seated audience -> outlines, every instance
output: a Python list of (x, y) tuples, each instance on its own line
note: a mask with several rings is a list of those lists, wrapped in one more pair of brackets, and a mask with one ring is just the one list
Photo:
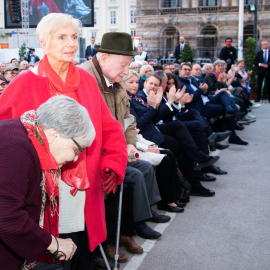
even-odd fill
[(160, 119), (156, 117), (159, 115), (158, 108), (163, 95), (162, 89), (160, 89), (159, 93), (155, 96), (156, 89), (161, 85), (161, 79), (156, 75), (149, 75), (146, 79), (144, 86), (144, 88), (147, 94), (147, 102), (146, 102), (136, 94), (137, 90), (135, 86), (131, 89), (134, 91), (128, 93), (131, 99), (130, 100), (131, 107), (130, 108), (131, 114), (136, 117), (137, 125), (144, 138), (153, 142), (160, 147), (171, 150), (174, 154), (178, 162), (178, 166), (185, 177), (192, 185), (192, 194), (199, 196), (213, 196), (214, 192), (203, 187), (197, 177), (196, 170), (209, 166), (215, 163), (219, 158), (218, 156), (210, 157), (202, 152), (198, 149), (185, 126), (180, 124), (181, 126), (168, 124), (156, 126), (156, 124)]
[(139, 75), (140, 73), (139, 87), (139, 91), (143, 90), (144, 84), (146, 77), (153, 73), (154, 71), (153, 67), (149, 65), (143, 65), (141, 69)]
[[(205, 83), (200, 85), (198, 79), (201, 75), (198, 73), (192, 73), (196, 76), (191, 77), (191, 65), (187, 64), (182, 64), (180, 67), (180, 81), (181, 87), (186, 86), (186, 92), (193, 94), (193, 100), (185, 106), (189, 109), (195, 109), (199, 111), (199, 113), (208, 119), (222, 116), (225, 118), (227, 129), (232, 132), (228, 142), (241, 145), (247, 145), (248, 143), (242, 140), (236, 135), (235, 128), (236, 123), (234, 118), (239, 112), (233, 108), (232, 101), (226, 91), (222, 91), (210, 99), (207, 96), (208, 85)], [(207, 78), (210, 74), (205, 77)]]

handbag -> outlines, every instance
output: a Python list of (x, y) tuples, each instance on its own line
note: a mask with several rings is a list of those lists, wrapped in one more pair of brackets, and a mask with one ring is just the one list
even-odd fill
[(186, 203), (190, 201), (189, 199), (189, 195), (191, 190), (191, 186), (188, 181), (184, 178), (180, 170), (177, 167), (177, 176), (178, 174), (176, 186), (177, 194), (177, 198), (178, 198), (180, 202), (184, 202)]

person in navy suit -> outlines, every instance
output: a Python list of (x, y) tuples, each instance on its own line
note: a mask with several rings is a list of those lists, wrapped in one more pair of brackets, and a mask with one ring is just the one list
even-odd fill
[(260, 102), (261, 96), (261, 90), (263, 81), (265, 78), (265, 82), (263, 92), (263, 97), (264, 99), (267, 93), (268, 95), (268, 99), (270, 103), (270, 86), (269, 82), (270, 78), (270, 71), (269, 73), (270, 65), (270, 58), (268, 46), (268, 41), (263, 41), (262, 44), (262, 50), (258, 51), (254, 60), (254, 64), (256, 67), (256, 72), (258, 77), (257, 82), (257, 97), (255, 101), (256, 102)]
[[(137, 126), (144, 138), (153, 142), (160, 147), (171, 150), (174, 154), (178, 162), (178, 165), (181, 171), (192, 186), (192, 190), (191, 194), (198, 196), (207, 196), (205, 197), (213, 196), (215, 192), (207, 189), (202, 186), (200, 182), (196, 170), (200, 168), (206, 167), (216, 162), (219, 158), (218, 156), (210, 157), (199, 150), (184, 124), (180, 124), (180, 127), (176, 122), (174, 127), (168, 126), (172, 124), (158, 125), (155, 124), (161, 120), (162, 114), (158, 109), (162, 99), (163, 93), (162, 89), (160, 88), (157, 95), (155, 93), (160, 86), (162, 80), (156, 75), (149, 75), (146, 79), (144, 87), (150, 93), (147, 97), (147, 103), (137, 95), (138, 87), (139, 75), (132, 71), (128, 72), (135, 74), (129, 79), (134, 81), (126, 83), (133, 83), (133, 86), (127, 92), (130, 98), (130, 113), (136, 117)], [(166, 130), (170, 132), (171, 136), (167, 134)]]
[(185, 106), (189, 109), (194, 109), (198, 110), (200, 114), (207, 118), (213, 118), (222, 116), (225, 118), (228, 130), (232, 132), (228, 142), (240, 145), (247, 145), (248, 143), (240, 139), (237, 135), (235, 129), (236, 123), (234, 118), (237, 113), (234, 108), (231, 100), (226, 91), (222, 91), (210, 99), (207, 96), (208, 85), (204, 83), (205, 84), (200, 84), (194, 81), (194, 76), (191, 80), (191, 65), (186, 63), (185, 63), (180, 66), (180, 81), (181, 87), (186, 86), (186, 92), (193, 95), (193, 100)]
[(98, 53), (97, 52), (94, 48), (95, 44), (95, 39), (93, 36), (91, 39), (91, 45), (87, 46), (87, 48), (85, 53), (85, 57), (88, 61), (89, 60), (94, 56)]

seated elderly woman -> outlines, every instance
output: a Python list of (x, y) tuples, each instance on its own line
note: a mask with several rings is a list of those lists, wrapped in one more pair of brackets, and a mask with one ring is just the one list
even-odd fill
[(139, 74), (140, 74), (139, 86), (138, 90), (140, 91), (143, 90), (144, 86), (144, 84), (146, 77), (154, 72), (154, 70), (152, 66), (148, 65), (143, 65), (140, 70)]
[[(123, 79), (126, 86), (127, 92), (130, 98), (130, 102), (131, 108), (130, 107), (131, 114), (136, 117), (137, 125), (144, 138), (155, 143), (157, 145), (162, 148), (168, 149), (172, 152), (178, 161), (178, 165), (181, 171), (192, 186), (192, 194), (199, 196), (212, 196), (216, 193), (203, 187), (197, 178), (197, 174), (193, 169), (203, 168), (211, 165), (218, 160), (218, 157), (210, 157), (201, 152), (196, 146), (189, 133), (183, 133), (180, 141), (171, 136), (162, 134), (159, 129), (155, 124), (159, 121), (157, 117), (159, 113), (157, 108), (161, 101), (163, 91), (160, 98), (158, 101), (154, 91), (151, 91), (146, 103), (141, 97), (137, 96), (139, 76), (136, 72), (130, 70), (128, 75)], [(155, 75), (151, 75), (146, 78), (145, 87), (153, 89), (155, 87), (160, 87), (161, 79)], [(181, 136), (181, 132), (180, 131), (178, 135)], [(165, 124), (163, 128), (167, 128)], [(196, 162), (195, 166), (193, 162)]]
[[(81, 22), (70, 15), (61, 13), (52, 13), (43, 17), (37, 27), (37, 35), (45, 55), (36, 67), (14, 78), (0, 97), (0, 119), (14, 118), (19, 117), (27, 110), (36, 109), (43, 103), (53, 96), (60, 95), (69, 96), (85, 107), (93, 123), (97, 135), (93, 145), (81, 153), (76, 162), (63, 165), (61, 172), (61, 180), (70, 182), (72, 187), (71, 193), (66, 185), (63, 189), (70, 200), (79, 196), (80, 209), (73, 215), (68, 211), (64, 211), (66, 221), (61, 227), (53, 226), (52, 233), (56, 235), (60, 234), (66, 238), (72, 238), (78, 247), (78, 255), (71, 260), (71, 269), (94, 269), (94, 249), (107, 238), (106, 228), (103, 190), (105, 193), (115, 192), (117, 186), (123, 182), (127, 160), (127, 147), (123, 129), (119, 122), (113, 118), (100, 92), (95, 78), (86, 71), (75, 66), (72, 62), (78, 49), (78, 39)], [(52, 224), (58, 224), (60, 217), (52, 212), (50, 207)], [(45, 214), (44, 228), (49, 231), (49, 223)], [(84, 214), (80, 214), (80, 219), (76, 218), (78, 213), (82, 213), (85, 209), (89, 209)]]
[[(37, 111), (31, 110), (24, 113), (20, 118), (0, 121), (0, 204), (1, 208), (0, 217), (0, 260), (2, 269), (20, 269), (25, 261), (34, 262), (46, 249), (53, 253), (58, 250), (64, 253), (66, 257), (61, 257), (68, 259), (76, 255), (76, 246), (71, 239), (59, 239), (56, 233), (51, 234), (44, 229), (44, 209), (46, 204), (50, 205), (55, 215), (59, 215), (59, 232), (69, 229), (71, 233), (77, 227), (84, 227), (83, 200), (85, 196), (85, 191), (78, 191), (78, 198), (68, 198), (70, 182), (62, 180), (60, 176), (61, 167), (68, 162), (77, 160), (80, 153), (84, 151), (86, 147), (91, 145), (95, 137), (95, 130), (86, 109), (71, 98), (63, 96), (57, 96), (50, 99), (39, 107)], [(78, 218), (76, 224), (68, 224), (68, 215), (74, 215)], [(55, 226), (52, 221), (51, 226)]]

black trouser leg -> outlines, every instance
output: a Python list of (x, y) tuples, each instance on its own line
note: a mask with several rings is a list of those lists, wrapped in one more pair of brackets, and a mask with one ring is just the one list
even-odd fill
[(134, 184), (130, 183), (126, 184), (124, 182), (124, 188), (122, 204), (121, 223), (121, 231), (120, 229), (121, 235), (129, 236), (133, 236), (136, 235), (135, 228), (134, 217), (133, 206), (134, 188)]
[[(179, 145), (181, 145), (181, 148), (193, 163), (203, 159), (207, 158), (208, 156), (201, 151), (200, 150), (195, 143), (189, 131), (185, 125), (185, 124), (179, 121), (175, 121), (173, 122), (167, 123), (164, 125), (158, 126), (159, 130), (165, 135), (167, 135), (176, 139)], [(172, 152), (174, 150), (170, 148), (169, 148)]]
[(262, 74), (258, 74), (257, 77), (257, 100), (261, 100), (261, 94), (262, 84), (265, 77), (265, 70)]
[(201, 151), (207, 155), (209, 155), (208, 142), (205, 131), (204, 127), (202, 126), (201, 122), (193, 120), (191, 121), (185, 121), (184, 123), (188, 129), (195, 143), (200, 150)]
[(111, 193), (109, 194), (107, 199), (104, 201), (105, 205), (105, 216), (107, 232), (107, 238), (102, 244), (102, 245), (105, 251), (106, 250), (107, 244), (115, 244), (116, 242), (116, 232), (117, 226), (118, 206), (118, 194), (116, 191), (116, 194)]
[(157, 166), (156, 167), (156, 177), (158, 186), (162, 200), (163, 203), (166, 204), (172, 203), (177, 201), (176, 187), (177, 175), (177, 169), (174, 155), (171, 151), (165, 150), (164, 150), (159, 151), (163, 154), (166, 154), (161, 163)]
[(77, 248), (75, 253), (73, 257), (70, 262), (70, 270), (94, 270), (94, 252), (90, 252), (88, 234), (87, 235), (87, 230), (85, 227), (85, 231), (65, 234), (59, 234), (59, 238), (67, 239), (68, 238), (72, 239), (72, 241), (76, 244)]
[(183, 174), (184, 176), (189, 182), (193, 188), (200, 189), (202, 186), (200, 182), (197, 178), (196, 173), (193, 169), (193, 165), (192, 162), (180, 146), (178, 142), (175, 138), (165, 135), (165, 139), (163, 143), (159, 145), (161, 147), (166, 149), (170, 149), (174, 154), (177, 160), (179, 168)]
[(233, 99), (235, 103), (239, 105), (240, 107), (240, 111), (243, 112), (247, 113), (247, 108), (245, 102), (242, 97), (235, 96)]

